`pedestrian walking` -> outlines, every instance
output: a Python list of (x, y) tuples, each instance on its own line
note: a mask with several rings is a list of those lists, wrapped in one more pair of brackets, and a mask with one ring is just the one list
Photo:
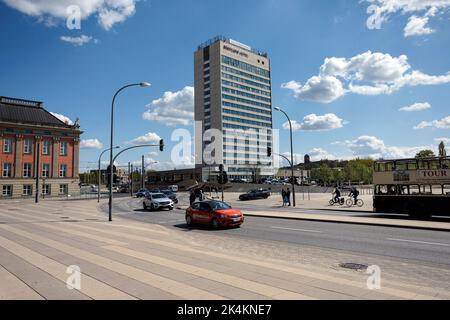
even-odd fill
[(287, 202), (289, 206), (291, 206), (291, 202), (290, 198), (291, 192), (289, 188), (288, 188), (286, 192), (286, 202)]
[(190, 193), (189, 201), (190, 199), (190, 205), (191, 205), (195, 202), (196, 198), (195, 194), (192, 190)]
[(282, 206), (284, 207), (286, 203), (286, 192), (284, 188), (283, 188), (281, 192), (282, 198)]

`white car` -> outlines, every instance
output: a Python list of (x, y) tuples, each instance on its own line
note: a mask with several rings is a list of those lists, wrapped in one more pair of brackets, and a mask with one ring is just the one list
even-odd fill
[(143, 201), (143, 209), (146, 210), (160, 210), (165, 208), (171, 210), (175, 209), (174, 208), (174, 202), (170, 199), (163, 193), (148, 193)]

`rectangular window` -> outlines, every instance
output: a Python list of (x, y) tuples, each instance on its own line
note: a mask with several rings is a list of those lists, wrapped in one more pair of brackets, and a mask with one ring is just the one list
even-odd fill
[(68, 143), (66, 142), (60, 142), (60, 155), (65, 156), (67, 155), (68, 147)]
[(51, 193), (51, 185), (49, 184), (44, 184), (42, 187), (42, 194), (45, 195), (50, 195)]
[(24, 140), (24, 154), (30, 154), (32, 153), (32, 149), (33, 141), (29, 139), (25, 139), (27, 140)]
[(59, 173), (59, 177), (66, 177), (67, 175), (67, 165), (65, 164), (61, 164), (60, 166)]
[(2, 176), (5, 177), (11, 177), (12, 175), (12, 164), (10, 163), (3, 163), (3, 169)]
[(45, 155), (49, 155), (50, 153), (50, 141), (46, 140), (47, 141), (43, 141), (42, 146), (42, 154)]
[(3, 147), (3, 152), (6, 153), (11, 153), (12, 151), (12, 139), (10, 138), (6, 138), (2, 141), (4, 142)]
[(31, 177), (32, 175), (32, 167), (31, 163), (24, 163), (23, 166), (23, 177)]
[(9, 197), (12, 196), (12, 185), (3, 185), (2, 190), (2, 195), (5, 196)]
[(42, 177), (47, 178), (49, 177), (50, 171), (50, 164), (42, 164)]
[(23, 193), (21, 193), (25, 196), (31, 196), (32, 194), (32, 185), (24, 185), (23, 188)]
[(67, 195), (68, 193), (68, 185), (66, 184), (60, 184), (59, 187), (59, 194), (63, 195)]

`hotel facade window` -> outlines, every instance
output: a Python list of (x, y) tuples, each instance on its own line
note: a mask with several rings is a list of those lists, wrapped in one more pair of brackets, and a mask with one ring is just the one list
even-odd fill
[(42, 142), (42, 154), (45, 155), (49, 155), (50, 153), (50, 141), (46, 140)]
[(10, 163), (3, 163), (3, 167), (2, 174), (3, 177), (11, 177), (12, 175), (12, 164)]
[(63, 164), (60, 165), (59, 173), (59, 177), (67, 177), (67, 165)]
[(32, 176), (32, 164), (30, 163), (24, 163), (23, 166), (23, 177), (28, 178)]
[(66, 142), (60, 142), (60, 155), (62, 156), (66, 156), (68, 153), (68, 143)]
[(24, 154), (30, 154), (32, 153), (33, 145), (33, 141), (30, 139), (25, 139), (24, 142)]
[(2, 194), (4, 197), (8, 197), (12, 196), (12, 194), (13, 186), (11, 185), (3, 185), (2, 190)]
[(44, 184), (42, 187), (42, 195), (50, 195), (51, 193), (51, 185), (49, 184)]
[(59, 194), (62, 195), (67, 195), (68, 193), (68, 185), (66, 184), (60, 184), (59, 187)]
[(3, 152), (6, 153), (12, 153), (12, 139), (10, 138), (6, 138), (4, 139), (3, 140)]
[(32, 185), (24, 185), (23, 187), (23, 191), (22, 195), (27, 196), (31, 196), (32, 194)]
[(42, 164), (42, 177), (46, 178), (50, 177), (50, 164)]

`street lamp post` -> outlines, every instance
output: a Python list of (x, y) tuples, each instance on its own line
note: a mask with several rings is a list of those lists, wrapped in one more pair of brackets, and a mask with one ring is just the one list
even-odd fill
[(113, 140), (114, 118), (114, 106), (115, 100), (118, 94), (123, 90), (129, 87), (136, 86), (145, 87), (149, 87), (150, 83), (146, 82), (142, 82), (140, 83), (128, 84), (119, 89), (114, 95), (112, 100), (111, 113), (111, 117), (110, 140), (110, 168), (109, 199), (109, 221), (112, 221), (111, 212), (112, 214), (112, 195), (113, 173)]
[[(100, 155), (98, 161), (98, 203), (100, 200), (100, 194), (101, 176), (101, 158), (104, 153), (110, 150), (110, 148), (103, 150)], [(121, 148), (119, 147), (121, 146), (116, 146), (112, 148), (115, 149)]]
[(297, 206), (296, 205), (295, 194), (295, 183), (294, 170), (293, 153), (293, 149), (292, 130), (292, 124), (290, 119), (286, 112), (281, 109), (282, 108), (276, 107), (274, 109), (281, 112), (285, 115), (288, 120), (290, 128), (290, 138), (291, 158), (291, 179), (292, 185), (293, 203), (293, 207)]

